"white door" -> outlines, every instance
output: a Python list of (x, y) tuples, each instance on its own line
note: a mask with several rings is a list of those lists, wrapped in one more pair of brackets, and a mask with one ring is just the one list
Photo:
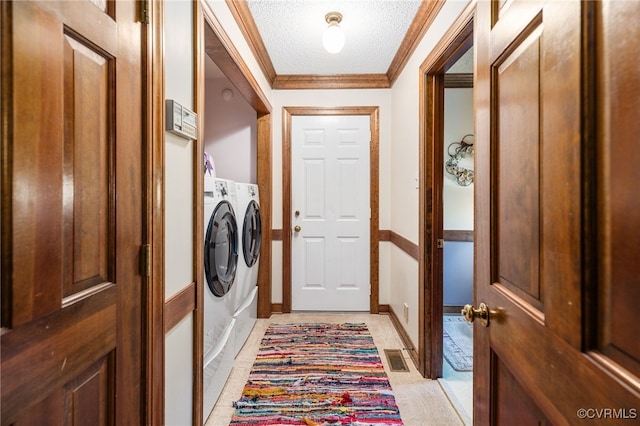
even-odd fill
[(370, 132), (370, 116), (293, 116), (292, 121), (292, 233), (292, 310), (344, 311), (368, 311), (370, 288), (370, 237), (369, 233), (370, 213), (370, 184), (369, 180)]

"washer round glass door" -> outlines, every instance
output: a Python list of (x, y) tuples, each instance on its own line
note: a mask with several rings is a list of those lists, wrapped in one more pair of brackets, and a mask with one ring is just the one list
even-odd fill
[(207, 281), (208, 286), (215, 296), (222, 297), (229, 291), (233, 284), (237, 269), (238, 253), (238, 230), (234, 212), (230, 203), (226, 201), (222, 201), (217, 206), (211, 216), (205, 236), (204, 257), (205, 276)]
[(243, 226), (243, 253), (245, 262), (248, 267), (252, 267), (257, 261), (259, 256), (261, 243), (261, 219), (259, 206), (256, 201), (251, 200), (246, 210)]

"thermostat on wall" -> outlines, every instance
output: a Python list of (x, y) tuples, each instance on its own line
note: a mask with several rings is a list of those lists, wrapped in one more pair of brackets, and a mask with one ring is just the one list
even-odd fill
[(190, 139), (197, 139), (197, 114), (184, 107), (174, 100), (167, 99), (165, 102), (166, 114), (166, 130), (185, 138)]

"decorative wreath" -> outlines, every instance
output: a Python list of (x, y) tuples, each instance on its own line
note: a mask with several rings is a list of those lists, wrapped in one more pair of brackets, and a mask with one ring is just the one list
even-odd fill
[(464, 140), (468, 137), (473, 137), (473, 134), (467, 134), (462, 138), (460, 142), (455, 142), (450, 144), (447, 149), (447, 152), (450, 157), (445, 164), (445, 168), (446, 172), (454, 176), (455, 176), (457, 183), (462, 186), (467, 186), (474, 182), (474, 171), (471, 169), (465, 168), (458, 165), (461, 159), (467, 154), (474, 155), (474, 142), (469, 143)]

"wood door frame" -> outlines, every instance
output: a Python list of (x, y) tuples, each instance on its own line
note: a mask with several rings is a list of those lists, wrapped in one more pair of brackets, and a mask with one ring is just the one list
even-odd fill
[(443, 357), (443, 250), (437, 247), (437, 240), (443, 238), (443, 208), (442, 191), (444, 180), (443, 148), (445, 71), (459, 59), (473, 44), (473, 25), (476, 4), (473, 0), (465, 9), (425, 60), (420, 66), (419, 101), (419, 185), (422, 189), (419, 194), (419, 331), (418, 351), (419, 355), (418, 369), (424, 377), (435, 379), (442, 376)]
[(292, 141), (291, 128), (291, 121), (293, 116), (329, 116), (352, 115), (368, 115), (370, 119), (371, 140), (370, 145), (370, 205), (371, 209), (370, 228), (370, 313), (375, 314), (379, 313), (379, 237), (378, 233), (379, 221), (379, 106), (346, 106), (344, 107), (283, 107), (282, 111), (283, 139), (282, 153), (283, 203), (283, 220), (282, 235), (283, 247), (282, 258), (283, 276), (282, 313), (291, 313), (292, 296), (291, 289), (292, 274), (291, 261), (291, 171), (291, 145)]
[(150, 246), (151, 265), (144, 294), (145, 307), (143, 315), (145, 322), (146, 361), (145, 366), (146, 424), (164, 424), (164, 367), (165, 361), (164, 343), (165, 339), (164, 322), (164, 198), (156, 194), (164, 194), (164, 53), (163, 45), (164, 11), (164, 2), (148, 2), (149, 24), (143, 26), (142, 31), (146, 33), (144, 57), (146, 65), (142, 75), (147, 84), (143, 84), (144, 118), (143, 131), (145, 132), (144, 173), (143, 203), (146, 209), (143, 241)]

